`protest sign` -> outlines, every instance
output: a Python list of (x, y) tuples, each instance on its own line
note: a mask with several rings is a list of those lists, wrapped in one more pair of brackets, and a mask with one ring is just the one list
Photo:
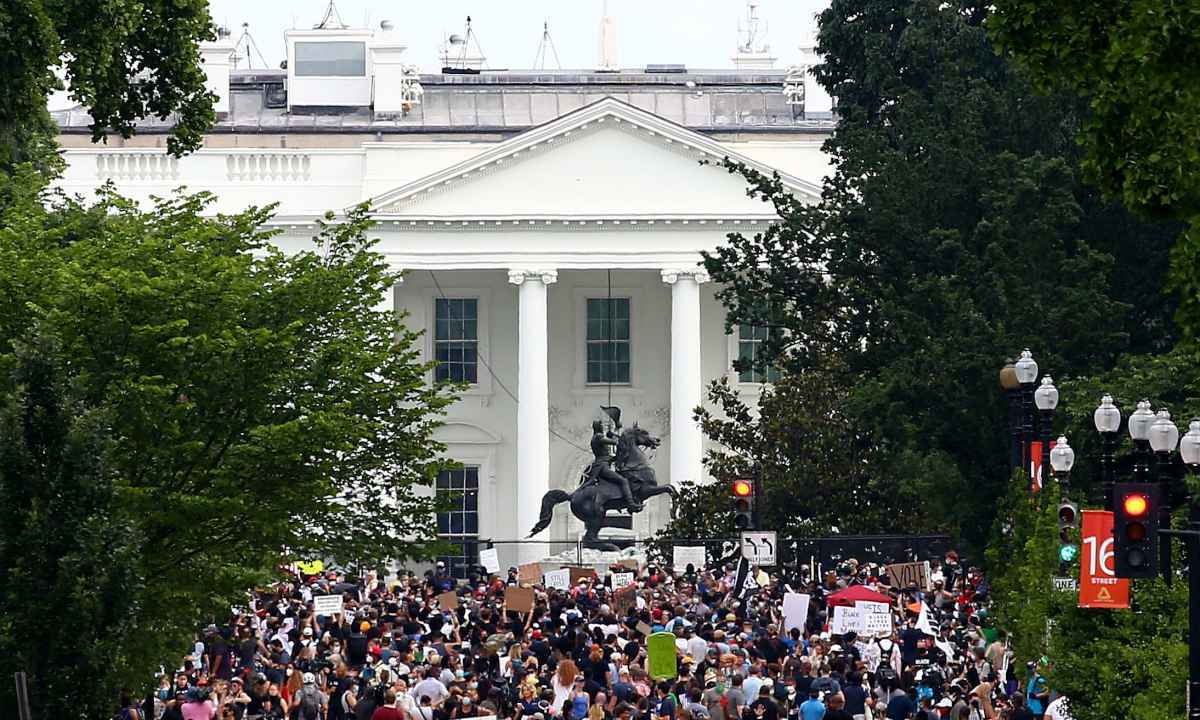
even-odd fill
[(547, 589), (569, 590), (571, 585), (570, 580), (570, 569), (560, 569), (545, 573), (544, 578), (544, 584)]
[(438, 595), (438, 603), (440, 608), (444, 610), (455, 610), (458, 606), (458, 597), (456, 593), (452, 591), (448, 591)]
[(636, 586), (628, 586), (614, 592), (612, 604), (613, 610), (618, 616), (627, 615), (637, 603)]
[(645, 637), (649, 637), (653, 631), (651, 626), (647, 623), (643, 621), (639, 621), (636, 626), (637, 631)]
[(929, 561), (921, 562), (886, 565), (886, 571), (890, 587), (903, 588), (913, 586), (923, 590), (930, 590), (930, 566)]
[(706, 564), (706, 554), (704, 546), (675, 546), (673, 549), (673, 568), (676, 573), (682, 573), (687, 571), (689, 564), (694, 572), (703, 570)]
[(532, 588), (513, 586), (507, 586), (505, 590), (504, 603), (506, 610), (522, 613), (528, 613), (532, 611), (534, 604), (534, 592)]
[(590, 567), (585, 567), (571, 566), (567, 568), (570, 572), (570, 585), (575, 585), (584, 579), (590, 579), (595, 575), (595, 571)]
[(498, 556), (498, 551), (495, 547), (479, 551), (479, 561), (488, 573), (495, 574), (499, 572), (500, 566)]
[(343, 612), (343, 599), (342, 595), (325, 595), (313, 597), (314, 614), (319, 615), (331, 615)]
[(634, 573), (614, 573), (612, 576), (612, 586), (614, 590), (618, 590), (634, 584)]
[(651, 634), (647, 640), (648, 671), (652, 679), (656, 680), (677, 678), (677, 663), (676, 640), (674, 633), (664, 632)]
[(862, 633), (862, 615), (858, 608), (846, 606), (835, 606), (834, 611), (833, 618), (830, 624), (830, 633), (835, 634), (845, 634), (851, 632)]
[(861, 633), (868, 637), (877, 637), (881, 635), (890, 635), (893, 629), (891, 608), (890, 604), (868, 601), (857, 601), (855, 607), (860, 611), (862, 628)]
[(784, 620), (785, 630), (789, 631), (794, 628), (804, 629), (808, 614), (811, 596), (807, 594), (787, 592), (784, 597), (782, 609)]
[(532, 585), (540, 583), (543, 577), (540, 562), (521, 564), (518, 568), (518, 582), (523, 585)]
[(624, 558), (620, 560), (616, 563), (631, 570), (636, 571), (639, 569), (640, 565), (638, 560), (634, 558)]

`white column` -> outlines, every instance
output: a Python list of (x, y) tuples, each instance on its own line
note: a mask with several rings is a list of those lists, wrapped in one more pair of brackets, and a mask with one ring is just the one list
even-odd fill
[(702, 402), (700, 297), (699, 285), (708, 280), (707, 273), (695, 268), (662, 270), (662, 281), (672, 286), (670, 366), (670, 482), (677, 487), (687, 480), (698, 482), (702, 476), (702, 434), (698, 424), (693, 418), (693, 410)]
[[(555, 270), (509, 270), (509, 281), (519, 287), (518, 359), (517, 468), (516, 516), (518, 537), (524, 538), (536, 523), (540, 513), (542, 497), (549, 489), (549, 422), (547, 288), (558, 279)], [(518, 556), (522, 563), (538, 561), (546, 557), (547, 547), (540, 544), (521, 544)]]

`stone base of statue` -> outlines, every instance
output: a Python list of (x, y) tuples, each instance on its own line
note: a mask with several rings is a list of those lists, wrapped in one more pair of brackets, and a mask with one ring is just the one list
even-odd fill
[[(613, 565), (621, 564), (632, 565), (636, 563), (638, 568), (645, 566), (647, 557), (644, 549), (634, 544), (624, 549), (616, 551), (609, 551), (585, 548), (567, 550), (545, 558), (540, 561), (543, 573), (567, 566), (588, 567), (595, 571), (602, 578)], [(612, 542), (620, 542), (619, 538), (609, 538)]]

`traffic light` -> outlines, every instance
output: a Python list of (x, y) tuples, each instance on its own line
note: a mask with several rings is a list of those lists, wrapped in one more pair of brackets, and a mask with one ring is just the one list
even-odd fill
[(1141, 483), (1119, 483), (1114, 486), (1114, 561), (1115, 575), (1119, 578), (1150, 578), (1156, 574), (1158, 559), (1158, 540), (1159, 510), (1161, 505), (1160, 488), (1157, 484)]
[(1058, 523), (1060, 543), (1058, 551), (1061, 574), (1066, 574), (1067, 566), (1075, 560), (1078, 555), (1079, 548), (1076, 539), (1076, 535), (1079, 525), (1079, 512), (1078, 505), (1065, 500), (1058, 505)]
[(731, 485), (731, 491), (734, 499), (733, 506), (735, 527), (739, 530), (745, 530), (754, 529), (753, 517), (754, 505), (754, 492), (753, 483), (747, 479), (735, 479)]

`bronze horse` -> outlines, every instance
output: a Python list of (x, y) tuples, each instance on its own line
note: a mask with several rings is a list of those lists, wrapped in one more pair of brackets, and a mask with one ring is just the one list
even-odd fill
[[(539, 520), (528, 536), (533, 537), (545, 529), (551, 522), (554, 508), (561, 503), (569, 501), (572, 514), (584, 523), (586, 531), (581, 540), (583, 547), (608, 551), (620, 549), (615, 545), (601, 540), (599, 534), (607, 510), (624, 510), (628, 508), (622, 497), (620, 489), (610, 482), (601, 481), (580, 485), (572, 494), (560, 489), (552, 489), (543, 496)], [(661, 441), (634, 424), (619, 435), (614, 465), (614, 469), (629, 480), (632, 494), (638, 502), (666, 493), (670, 494), (673, 500), (679, 495), (671, 485), (661, 486), (657, 484), (655, 472), (641, 448), (657, 448)]]

